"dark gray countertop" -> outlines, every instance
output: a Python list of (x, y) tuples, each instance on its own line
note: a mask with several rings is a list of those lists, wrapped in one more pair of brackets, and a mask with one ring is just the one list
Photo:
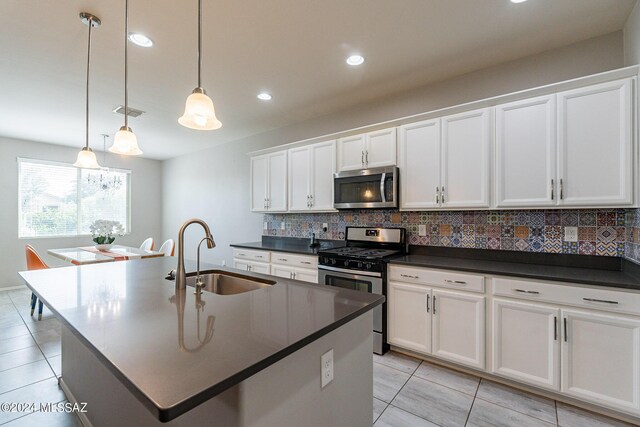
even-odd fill
[[(219, 295), (205, 292), (201, 299), (205, 304), (201, 311), (196, 310), (196, 297), (191, 288), (176, 293), (173, 282), (163, 279), (167, 272), (176, 267), (176, 257), (150, 259), (48, 269), (20, 273), (28, 286), (101, 361), (160, 421), (168, 421), (180, 415), (379, 305), (385, 300), (383, 296), (246, 272), (241, 274), (277, 281), (273, 286), (237, 295)], [(209, 316), (214, 317), (212, 338), (207, 344), (200, 345)], [(179, 341), (179, 325), (183, 325), (183, 346)], [(215, 265), (215, 269), (240, 272)], [(188, 264), (187, 271), (193, 271), (192, 265)], [(199, 314), (201, 329), (197, 329)]]
[(318, 240), (320, 246), (314, 247), (309, 247), (310, 239), (287, 237), (263, 236), (261, 242), (255, 242), (231, 244), (230, 246), (240, 248), (285, 252), (307, 255), (317, 255), (320, 250), (324, 250), (344, 246), (345, 242), (341, 240)]
[[(563, 265), (554, 265), (544, 264), (545, 257), (540, 257), (536, 263), (522, 262), (483, 258), (483, 251), (478, 250), (475, 259), (467, 256), (469, 252), (464, 252), (465, 257), (455, 256), (455, 251), (448, 251), (447, 257), (442, 254), (413, 253), (392, 260), (391, 264), (405, 265), (453, 270), (498, 275), (503, 275), (544, 280), (640, 290), (640, 277), (637, 273), (638, 267), (625, 260), (616, 260), (619, 267), (616, 269), (608, 264), (606, 268), (588, 268), (584, 266), (576, 266), (576, 259), (571, 259)], [(613, 260), (602, 260), (610, 264)], [(508, 260), (508, 255), (504, 258)]]

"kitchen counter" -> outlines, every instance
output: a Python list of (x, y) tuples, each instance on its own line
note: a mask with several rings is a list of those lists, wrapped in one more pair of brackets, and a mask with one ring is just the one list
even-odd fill
[(520, 253), (520, 252), (461, 249), (449, 248), (420, 248), (412, 247), (409, 254), (392, 260), (391, 264), (405, 265), (497, 275), (501, 275), (571, 283), (640, 290), (640, 266), (621, 258), (574, 255)]
[(240, 248), (250, 249), (293, 253), (307, 255), (317, 255), (319, 251), (344, 246), (345, 242), (341, 240), (316, 240), (321, 245), (313, 248), (309, 246), (310, 239), (303, 238), (264, 236), (260, 242), (255, 242), (231, 244), (230, 246)]
[[(298, 281), (246, 272), (242, 275), (277, 281), (273, 286), (237, 295), (219, 295), (206, 292), (198, 299), (191, 288), (176, 292), (174, 282), (163, 279), (167, 272), (175, 267), (176, 259), (172, 257), (159, 258), (24, 272), (20, 273), (30, 289), (58, 316), (66, 328), (158, 419), (164, 422), (171, 420), (230, 388), (293, 353), (370, 311), (384, 301), (384, 296), (304, 283)], [(211, 339), (207, 342), (205, 329), (209, 321), (213, 327)], [(65, 337), (63, 333), (63, 381), (65, 377)], [(187, 271), (194, 271), (193, 265), (187, 264)], [(239, 271), (216, 266), (218, 270)]]

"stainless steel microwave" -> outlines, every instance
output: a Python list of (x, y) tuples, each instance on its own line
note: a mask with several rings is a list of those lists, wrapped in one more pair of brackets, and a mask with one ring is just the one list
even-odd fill
[(398, 167), (385, 167), (383, 168), (376, 168), (342, 172), (334, 174), (334, 208), (341, 209), (384, 208), (398, 208)]

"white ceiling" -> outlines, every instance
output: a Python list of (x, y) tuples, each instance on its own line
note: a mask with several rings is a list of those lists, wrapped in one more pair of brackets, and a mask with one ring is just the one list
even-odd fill
[[(204, 0), (203, 86), (213, 99), (224, 128), (203, 133), (181, 127), (177, 122), (187, 96), (196, 85), (197, 0), (130, 0), (130, 30), (147, 34), (157, 43), (150, 50), (130, 45), (129, 106), (148, 112), (141, 117), (129, 121), (147, 158), (166, 159), (340, 110), (393, 93), (621, 29), (636, 0), (530, 0), (519, 5), (500, 0)], [(101, 132), (113, 135), (122, 124), (123, 117), (110, 111), (123, 102), (123, 0), (1, 0), (0, 7), (0, 136), (82, 147), (84, 139), (84, 93), (87, 29), (77, 17), (81, 10), (96, 14), (103, 23), (93, 34), (90, 133), (93, 148), (102, 148)], [(354, 51), (362, 53), (367, 61), (359, 68), (348, 67), (343, 60)], [(269, 104), (256, 99), (256, 94), (264, 89), (274, 95)]]

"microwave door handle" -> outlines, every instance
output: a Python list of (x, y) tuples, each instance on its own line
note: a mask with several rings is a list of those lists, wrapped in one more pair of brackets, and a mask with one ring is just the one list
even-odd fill
[(386, 176), (386, 173), (382, 173), (381, 176), (380, 187), (381, 197), (382, 203), (386, 203), (386, 198), (384, 188)]

